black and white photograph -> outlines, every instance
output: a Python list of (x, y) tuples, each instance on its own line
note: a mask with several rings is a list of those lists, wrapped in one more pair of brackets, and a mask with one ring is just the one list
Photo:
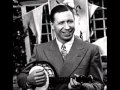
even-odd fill
[(13, 14), (13, 21), (12, 19), (13, 24), (12, 35), (13, 40), (12, 41), (12, 55), (13, 73), (12, 78), (13, 86), (13, 90), (108, 90), (107, 79), (107, 36), (108, 22), (107, 11), (108, 9), (107, 4), (108, 0), (12, 0), (13, 6), (12, 8), (13, 10), (12, 16)]

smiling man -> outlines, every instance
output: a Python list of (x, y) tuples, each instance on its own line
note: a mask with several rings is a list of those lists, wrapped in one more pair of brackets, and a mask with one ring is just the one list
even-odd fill
[[(50, 14), (52, 25), (53, 30), (55, 31), (56, 37), (55, 39), (49, 42), (40, 44), (40, 45), (35, 45), (33, 54), (30, 60), (31, 62), (42, 61), (46, 61), (52, 64), (52, 65), (55, 69), (57, 73), (58, 77), (71, 77), (70, 79), (69, 82), (65, 82), (61, 84), (61, 83), (57, 85), (56, 86), (54, 90), (102, 90), (103, 86), (103, 77), (102, 64), (98, 47), (95, 45), (90, 44), (85, 42), (80, 39), (76, 38), (76, 36), (74, 36), (75, 26), (74, 20), (75, 20), (72, 10), (67, 6), (65, 5), (57, 5), (59, 6), (55, 6), (51, 11), (51, 16)], [(44, 71), (45, 70), (35, 70), (29, 74), (27, 73), (29, 72), (28, 68), (25, 68), (18, 76), (18, 82), (19, 86), (23, 88), (23, 89), (30, 88), (44, 85), (46, 81), (46, 75)], [(78, 82), (76, 79), (72, 78), (73, 77), (77, 77), (80, 75), (89, 76), (90, 74), (93, 78), (92, 82), (88, 82), (82, 83)]]
[[(57, 40), (64, 44), (65, 43), (69, 41), (73, 38), (73, 34), (75, 30), (75, 26), (73, 13), (69, 10), (67, 11), (64, 11), (67, 10), (68, 6), (66, 9), (64, 8), (60, 8), (64, 6), (61, 6), (63, 5), (59, 6), (51, 11), (51, 16), (52, 26), (56, 34)], [(65, 12), (56, 11), (58, 10), (62, 10)]]

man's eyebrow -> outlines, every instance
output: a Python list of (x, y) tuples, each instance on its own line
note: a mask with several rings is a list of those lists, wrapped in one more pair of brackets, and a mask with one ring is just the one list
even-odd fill
[(60, 21), (57, 23), (61, 24), (59, 23), (64, 23), (66, 21)]

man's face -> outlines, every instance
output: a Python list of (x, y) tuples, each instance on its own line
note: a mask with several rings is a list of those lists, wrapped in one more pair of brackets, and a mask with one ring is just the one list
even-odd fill
[(72, 13), (73, 12), (67, 11), (63, 11), (65, 12), (56, 13), (54, 16), (54, 20), (53, 27), (56, 33), (57, 39), (63, 43), (68, 41), (71, 40), (72, 36), (73, 38), (74, 29), (75, 31), (74, 17)]

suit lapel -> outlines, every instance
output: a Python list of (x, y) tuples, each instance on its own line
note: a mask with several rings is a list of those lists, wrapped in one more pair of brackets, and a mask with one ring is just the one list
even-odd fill
[(67, 77), (71, 75), (72, 73), (77, 67), (81, 62), (87, 50), (84, 45), (85, 44), (80, 43), (80, 40), (79, 40), (75, 38), (75, 40), (72, 47), (71, 48), (71, 49), (69, 53), (66, 57), (66, 59), (63, 65), (63, 67), (61, 71), (61, 75), (59, 76), (66, 77)]
[(79, 40), (75, 38), (75, 40), (68, 55), (67, 54), (66, 59), (64, 62), (62, 56), (60, 52), (57, 44), (55, 40), (52, 41), (49, 46), (44, 49), (45, 55), (47, 56), (48, 60), (53, 66), (56, 70), (59, 76), (63, 77), (67, 77), (70, 76), (81, 62), (82, 61), (84, 56), (87, 51), (87, 48), (85, 48), (85, 44), (81, 43), (82, 41)]
[(56, 40), (53, 40), (51, 44), (47, 47), (46, 48), (44, 51), (46, 56), (47, 56), (48, 60), (53, 66), (56, 70), (59, 76), (60, 72), (60, 71), (63, 65), (63, 59), (58, 47), (57, 42), (56, 44)]

